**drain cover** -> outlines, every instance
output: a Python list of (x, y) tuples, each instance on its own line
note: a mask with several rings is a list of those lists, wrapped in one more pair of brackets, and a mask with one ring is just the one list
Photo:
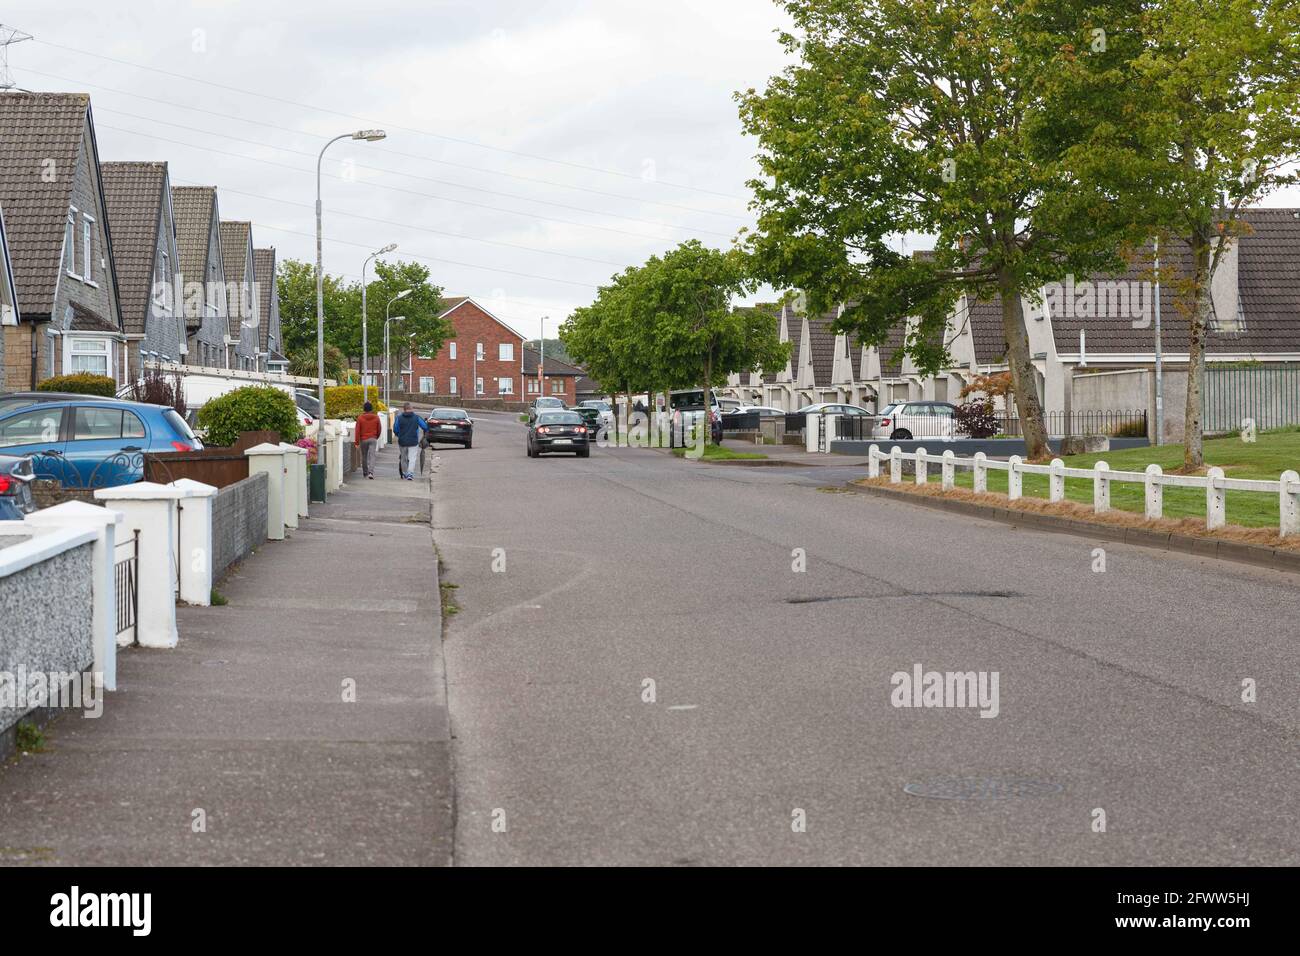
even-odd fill
[(1014, 779), (965, 777), (961, 778), (947, 778), (919, 783), (909, 783), (902, 788), (908, 794), (927, 798), (951, 800), (996, 800), (1012, 798), (1045, 796), (1060, 793), (1063, 789), (1062, 785), (1045, 781)]

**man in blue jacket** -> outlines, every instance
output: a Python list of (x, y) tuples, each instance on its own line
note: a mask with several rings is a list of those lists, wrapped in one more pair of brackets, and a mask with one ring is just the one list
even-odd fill
[(415, 413), (410, 402), (403, 404), (403, 411), (393, 422), (399, 448), (399, 470), (403, 480), (413, 480), (418, 458), (418, 450), (422, 431), (427, 431), (428, 426), (423, 417)]

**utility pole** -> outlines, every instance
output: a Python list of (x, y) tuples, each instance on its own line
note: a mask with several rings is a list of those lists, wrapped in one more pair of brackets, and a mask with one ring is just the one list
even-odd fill
[(1157, 236), (1154, 241), (1155, 255), (1154, 259), (1155, 277), (1154, 302), (1155, 356), (1155, 444), (1160, 445), (1163, 441), (1163, 383), (1161, 317), (1161, 299), (1159, 240)]

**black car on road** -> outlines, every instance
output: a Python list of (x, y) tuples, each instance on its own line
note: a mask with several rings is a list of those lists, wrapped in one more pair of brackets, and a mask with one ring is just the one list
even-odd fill
[(449, 407), (435, 407), (426, 420), (428, 429), (423, 437), (427, 446), (439, 444), (458, 444), (467, 449), (472, 448), (473, 436), (473, 421), (464, 409)]
[(527, 453), (530, 458), (538, 457), (543, 454), (557, 452), (574, 452), (580, 457), (589, 457), (591, 432), (583, 417), (575, 411), (565, 410), (553, 411), (542, 409), (527, 430)]
[(598, 407), (590, 406), (576, 406), (570, 410), (580, 415), (588, 427), (589, 443), (593, 443), (599, 438), (601, 430), (605, 425), (601, 411)]

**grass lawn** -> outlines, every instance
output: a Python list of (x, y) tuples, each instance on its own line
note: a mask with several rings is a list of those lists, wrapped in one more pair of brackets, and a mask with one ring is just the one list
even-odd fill
[[(737, 452), (729, 448), (711, 444), (707, 444), (703, 456), (705, 460), (766, 459), (766, 454)], [(679, 447), (671, 449), (672, 454), (678, 457), (684, 456), (687, 450)]]
[[(1228, 478), (1276, 480), (1284, 470), (1300, 470), (1300, 427), (1260, 432), (1256, 443), (1244, 443), (1237, 437), (1206, 440), (1204, 447), (1206, 464), (1222, 467)], [(1067, 457), (1062, 459), (1068, 467), (1089, 468), (1102, 459), (1114, 470), (1142, 473), (1148, 464), (1157, 464), (1167, 473), (1182, 467), (1183, 445), (1165, 445)], [(1280, 518), (1277, 495), (1229, 490), (1226, 500), (1227, 521), (1243, 527), (1277, 527)], [(1205, 493), (1199, 489), (1165, 487), (1163, 491), (1163, 515), (1168, 518), (1205, 518)], [(1116, 509), (1142, 514), (1144, 510), (1144, 492), (1142, 484), (1111, 482), (1111, 506)], [(1066, 499), (1091, 506), (1093, 499), (1092, 480), (1066, 478)], [(1049, 493), (1047, 476), (1023, 474), (1023, 496), (1047, 499)], [(1007, 472), (988, 470), (988, 491), (1007, 494)], [(972, 471), (959, 468), (954, 479), (958, 487), (972, 488)], [(941, 481), (940, 465), (930, 464), (928, 475), (931, 482)], [(888, 462), (882, 462), (882, 474), (887, 474)]]

